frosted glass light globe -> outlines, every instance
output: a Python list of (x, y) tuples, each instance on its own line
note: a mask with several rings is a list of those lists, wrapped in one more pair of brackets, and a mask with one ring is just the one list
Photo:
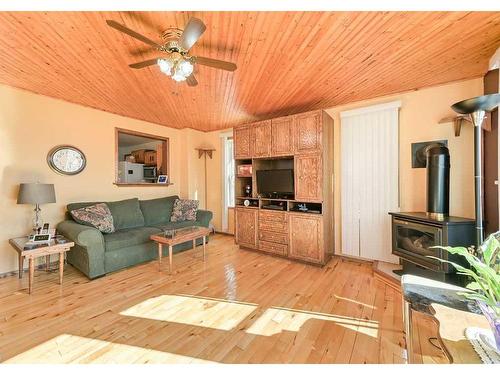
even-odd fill
[(174, 63), (169, 59), (158, 59), (157, 63), (158, 63), (160, 70), (165, 74), (169, 76), (173, 75), (172, 74), (172, 70), (174, 66)]
[(186, 80), (186, 76), (183, 75), (176, 69), (175, 73), (172, 75), (172, 79), (173, 79), (178, 82), (184, 81)]
[(193, 71), (193, 65), (187, 60), (181, 60), (178, 64), (177, 68), (180, 74), (182, 74), (184, 77), (188, 77)]

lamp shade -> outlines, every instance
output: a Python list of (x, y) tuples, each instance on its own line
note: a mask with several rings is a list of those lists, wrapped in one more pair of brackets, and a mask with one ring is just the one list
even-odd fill
[(19, 191), (17, 201), (18, 204), (33, 204), (54, 203), (56, 202), (54, 184), (28, 183), (21, 183)]
[(495, 107), (499, 105), (500, 101), (500, 94), (490, 94), (469, 99), (458, 102), (452, 105), (452, 109), (456, 112), (460, 114), (469, 114), (481, 110), (488, 111), (492, 111)]

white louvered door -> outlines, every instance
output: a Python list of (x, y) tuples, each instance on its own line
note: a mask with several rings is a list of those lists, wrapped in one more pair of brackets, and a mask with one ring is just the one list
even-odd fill
[(347, 255), (390, 262), (396, 262), (397, 258), (391, 254), (391, 221), (388, 212), (399, 210), (399, 165), (398, 154), (399, 112), (400, 102), (392, 102), (384, 104), (341, 113), (341, 199), (342, 221), (342, 253)]

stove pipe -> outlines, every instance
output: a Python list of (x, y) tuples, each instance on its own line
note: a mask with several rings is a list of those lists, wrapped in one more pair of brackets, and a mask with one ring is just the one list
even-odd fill
[(442, 220), (449, 215), (449, 200), (450, 178), (450, 157), (448, 148), (441, 144), (432, 144), (427, 147), (426, 154), (427, 182), (427, 213), (430, 217), (438, 220)]

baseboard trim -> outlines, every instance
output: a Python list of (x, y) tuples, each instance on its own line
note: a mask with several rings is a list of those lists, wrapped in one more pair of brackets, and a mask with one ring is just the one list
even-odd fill
[(373, 264), (374, 262), (373, 260), (357, 257), (347, 255), (339, 254), (334, 254), (334, 257), (337, 257), (346, 261), (356, 262), (366, 264)]
[[(18, 276), (19, 272), (19, 270), (12, 270), (14, 271), (9, 271), (2, 273), (0, 273), (0, 279), (3, 278), (14, 276)], [(49, 262), (49, 269), (52, 270), (58, 270), (59, 264), (58, 266), (59, 262), (57, 261), (53, 262)], [(43, 263), (36, 266), (35, 267), (36, 270), (45, 270), (46, 268), (45, 263)], [(23, 270), (23, 274), (29, 272), (29, 267), (24, 267)], [(65, 263), (66, 265), (66, 260)]]
[(231, 236), (235, 237), (234, 236), (234, 234), (232, 233), (230, 233), (222, 231), (214, 231), (214, 233), (219, 234)]

